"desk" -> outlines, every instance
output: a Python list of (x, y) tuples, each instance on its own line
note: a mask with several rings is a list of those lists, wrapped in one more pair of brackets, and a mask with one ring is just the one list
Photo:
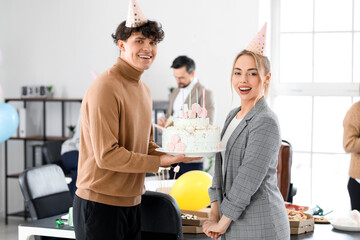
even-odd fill
[(21, 240), (28, 240), (31, 236), (36, 235), (40, 236), (59, 237), (64, 238), (75, 239), (75, 234), (74, 229), (73, 227), (65, 226), (61, 226), (60, 228), (56, 228), (56, 219), (60, 219), (63, 214), (61, 215), (55, 216), (25, 223), (19, 225), (18, 228), (18, 239)]
[[(61, 226), (60, 228), (56, 228), (55, 219), (62, 217), (59, 215), (35, 221), (25, 223), (19, 225), (18, 230), (18, 240), (28, 240), (30, 236), (34, 235), (47, 236), (59, 237), (64, 238), (75, 239), (75, 234), (73, 228), (68, 226)], [(311, 240), (321, 240), (325, 239), (338, 240), (360, 240), (360, 232), (346, 232), (333, 229), (331, 225), (322, 225), (316, 224), (314, 232), (298, 235), (291, 235), (291, 240), (304, 240), (302, 239)], [(201, 240), (207, 240), (211, 239), (204, 234), (184, 234), (184, 240), (190, 240), (194, 239)]]

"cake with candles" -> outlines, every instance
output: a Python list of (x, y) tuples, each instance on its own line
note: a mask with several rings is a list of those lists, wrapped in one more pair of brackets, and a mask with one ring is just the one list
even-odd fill
[(183, 152), (190, 153), (196, 153), (215, 152), (221, 150), (220, 133), (220, 128), (209, 124), (209, 119), (207, 116), (207, 111), (204, 102), (202, 107), (197, 103), (192, 104), (192, 106), (190, 101), (189, 104), (183, 104), (183, 106), (178, 117), (173, 117), (171, 126), (169, 126), (163, 129), (162, 142), (163, 149), (167, 152), (174, 152), (179, 153)]

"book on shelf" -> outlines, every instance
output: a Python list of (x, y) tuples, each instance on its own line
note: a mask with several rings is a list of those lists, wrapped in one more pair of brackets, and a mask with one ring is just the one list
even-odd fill
[[(19, 137), (19, 125), (18, 127), (11, 137), (15, 138)], [(17, 108), (16, 110), (19, 116), (19, 112)]]
[(19, 137), (28, 137), (35, 136), (36, 134), (36, 130), (35, 126), (31, 120), (28, 110), (25, 108), (20, 108), (18, 109), (19, 115), (19, 127), (18, 129), (19, 133)]

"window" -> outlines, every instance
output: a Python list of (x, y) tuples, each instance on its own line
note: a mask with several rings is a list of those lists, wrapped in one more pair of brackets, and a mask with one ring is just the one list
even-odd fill
[(293, 146), (292, 182), (297, 186), (298, 192), (294, 199), (295, 204), (313, 205), (317, 204), (325, 210), (334, 210), (334, 206), (338, 206), (337, 210), (350, 210), (350, 202), (347, 191), (348, 172), (350, 156), (343, 151), (343, 120), (347, 111), (353, 103), (359, 100), (360, 67), (355, 67), (360, 65), (360, 0), (274, 0), (271, 5), (272, 55), (273, 77), (272, 82), (273, 86), (271, 104), (279, 118), (283, 139), (288, 140)]

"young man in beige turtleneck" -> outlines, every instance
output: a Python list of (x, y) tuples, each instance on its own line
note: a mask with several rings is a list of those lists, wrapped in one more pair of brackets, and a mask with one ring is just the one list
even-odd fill
[(78, 174), (76, 195), (74, 199), (74, 222), (76, 239), (140, 239), (140, 209), (141, 195), (145, 192), (144, 181), (146, 172), (157, 172), (160, 166), (166, 166), (183, 161), (191, 161), (196, 159), (185, 158), (181, 155), (175, 156), (165, 155), (154, 150), (159, 147), (153, 142), (152, 113), (152, 102), (150, 90), (140, 79), (143, 72), (151, 67), (157, 53), (157, 44), (164, 38), (164, 33), (161, 27), (157, 22), (145, 20), (140, 23), (138, 17), (134, 25), (128, 25), (128, 20), (121, 23), (113, 35), (114, 41), (121, 50), (121, 55), (112, 67), (97, 77), (84, 96), (81, 109), (81, 121), (80, 144)]

